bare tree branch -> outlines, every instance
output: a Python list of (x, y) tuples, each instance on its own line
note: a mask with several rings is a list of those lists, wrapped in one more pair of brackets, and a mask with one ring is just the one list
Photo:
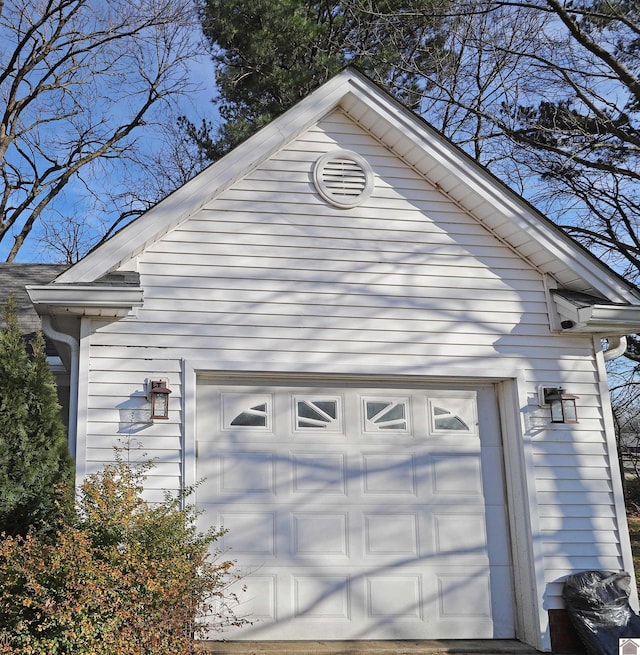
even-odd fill
[[(190, 90), (188, 64), (198, 53), (198, 42), (191, 36), (196, 22), (190, 0), (144, 0), (135, 4), (122, 0), (6, 0), (0, 17), (0, 185), (0, 247), (7, 250), (7, 260), (12, 262), (39, 221), (58, 220), (66, 213), (55, 209), (56, 204), (70, 202), (80, 192), (121, 194), (132, 169), (141, 170), (152, 150), (139, 139), (143, 134), (160, 134), (159, 126), (176, 119), (170, 112), (173, 100)], [(108, 165), (114, 182), (108, 190), (97, 170), (98, 161)], [(147, 204), (159, 198), (149, 197)]]

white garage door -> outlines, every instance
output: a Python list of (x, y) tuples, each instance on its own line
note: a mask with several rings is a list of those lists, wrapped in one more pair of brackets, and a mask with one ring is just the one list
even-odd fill
[(204, 510), (203, 522), (228, 528), (223, 545), (245, 575), (240, 614), (247, 614), (255, 624), (225, 636), (235, 639), (376, 639), (505, 638), (514, 637), (511, 574), (504, 499), (500, 438), (492, 387), (449, 389), (314, 386), (229, 384), (203, 379), (199, 380), (197, 401), (198, 479), (206, 479), (197, 491), (197, 505)]

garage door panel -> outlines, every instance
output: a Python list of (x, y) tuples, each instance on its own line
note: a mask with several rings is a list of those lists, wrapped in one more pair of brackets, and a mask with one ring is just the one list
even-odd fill
[(405, 495), (416, 497), (418, 489), (417, 470), (418, 465), (415, 455), (408, 453), (401, 453), (397, 454), (387, 452), (378, 454), (368, 453), (362, 455), (362, 491), (365, 496), (376, 495)]
[(220, 494), (259, 494), (272, 496), (275, 492), (276, 481), (275, 460), (274, 454), (270, 452), (235, 452), (224, 453), (220, 457)]
[(218, 525), (229, 531), (222, 539), (222, 548), (234, 557), (241, 555), (248, 555), (260, 558), (276, 557), (277, 529), (276, 513), (271, 511), (257, 512), (252, 511), (230, 513), (222, 512), (218, 514)]
[(293, 592), (293, 613), (295, 617), (308, 619), (339, 620), (349, 621), (351, 618), (350, 575), (318, 575), (301, 574), (292, 576)]
[(317, 450), (313, 452), (291, 452), (291, 490), (293, 494), (307, 494), (311, 493), (345, 496), (347, 492), (347, 457), (345, 452), (341, 451), (325, 452)]
[(461, 619), (475, 617), (490, 618), (491, 614), (489, 574), (485, 571), (472, 572), (460, 570), (453, 573), (449, 572), (437, 574), (437, 590), (439, 617), (443, 619)]
[(468, 453), (455, 452), (446, 455), (440, 454), (435, 455), (430, 458), (432, 487), (431, 491), (434, 496), (450, 495), (461, 496), (475, 496), (483, 499), (482, 469), (480, 456), (480, 452)]
[(260, 625), (274, 625), (278, 617), (277, 598), (278, 576), (274, 574), (265, 575), (257, 571), (246, 571), (246, 575), (229, 587), (229, 595), (236, 594), (238, 599), (238, 604), (235, 611), (237, 617), (246, 619)]
[(293, 512), (292, 517), (291, 538), (291, 554), (294, 559), (303, 558), (313, 555), (315, 561), (319, 561), (323, 559), (328, 559), (338, 561), (347, 559), (349, 554), (348, 543), (348, 512)]
[(197, 502), (199, 513), (197, 520), (198, 529), (203, 531), (213, 526), (228, 531), (216, 542), (216, 547), (220, 549), (225, 557), (235, 560), (239, 558), (245, 563), (254, 566), (277, 564), (282, 552), (282, 547), (288, 548), (288, 514), (271, 508), (261, 512), (255, 504), (219, 510), (221, 506)]
[(423, 617), (422, 588), (422, 576), (416, 572), (412, 573), (408, 572), (403, 574), (366, 575), (367, 600), (366, 605), (368, 617), (375, 620), (388, 620), (389, 618), (413, 621), (422, 621)]
[(236, 639), (385, 639), (488, 638), (513, 636), (511, 572), (503, 493), (501, 456), (494, 397), (483, 388), (484, 412), (477, 412), (477, 391), (466, 389), (448, 390), (356, 388), (317, 389), (288, 386), (260, 387), (202, 384), (198, 392), (198, 476), (206, 479), (197, 490), (197, 504), (205, 511), (200, 525), (221, 525), (229, 530), (220, 545), (246, 575), (240, 583), (248, 588), (239, 611), (251, 614), (256, 622), (227, 636)]
[(460, 560), (481, 558), (486, 559), (486, 548), (487, 538), (484, 515), (476, 513), (441, 513), (435, 512), (433, 516), (435, 547), (436, 554), (440, 556), (454, 556)]
[(363, 517), (364, 541), (364, 557), (369, 558), (394, 558), (419, 555), (420, 515), (416, 512), (408, 512), (404, 511), (400, 513), (366, 512)]

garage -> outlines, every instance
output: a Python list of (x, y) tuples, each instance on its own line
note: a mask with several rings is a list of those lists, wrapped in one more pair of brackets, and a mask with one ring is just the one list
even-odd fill
[[(125, 438), (157, 463), (144, 489), (154, 499), (203, 481), (196, 492), (204, 524), (228, 527), (223, 546), (247, 585), (239, 610), (254, 624), (221, 635), (229, 640), (515, 638), (542, 651), (562, 650), (571, 627), (562, 594), (566, 576), (585, 570), (627, 571), (632, 577), (631, 604), (638, 608), (633, 566), (605, 361), (620, 354), (625, 336), (640, 331), (640, 293), (452, 143), (358, 71), (347, 68), (47, 284), (26, 289), (48, 337), (60, 347), (61, 374), (69, 389), (69, 449), (76, 454), (77, 484), (110, 460)], [(575, 397), (578, 421), (560, 422), (550, 411), (547, 392), (562, 390)], [(152, 412), (150, 389), (168, 390), (161, 413)]]
[(512, 577), (504, 491), (503, 458), (494, 389), (491, 385), (431, 387), (384, 383), (353, 384), (332, 380), (310, 386), (285, 380), (266, 384), (200, 377), (196, 400), (198, 490), (197, 501), (203, 525), (223, 526), (229, 531), (221, 545), (243, 574), (240, 614), (254, 623), (227, 636), (236, 639), (377, 639), (510, 638), (514, 636)]

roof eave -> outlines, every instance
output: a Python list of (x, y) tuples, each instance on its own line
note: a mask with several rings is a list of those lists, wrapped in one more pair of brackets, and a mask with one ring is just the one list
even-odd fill
[(143, 290), (139, 287), (135, 287), (87, 285), (74, 285), (52, 284), (43, 286), (30, 285), (26, 288), (32, 303), (39, 315), (71, 315), (100, 318), (121, 318), (127, 315), (134, 309), (143, 305)]
[(563, 298), (555, 296), (556, 307), (561, 320), (562, 332), (576, 332), (614, 336), (619, 336), (640, 332), (640, 306), (636, 305), (592, 304), (588, 305), (573, 303)]

